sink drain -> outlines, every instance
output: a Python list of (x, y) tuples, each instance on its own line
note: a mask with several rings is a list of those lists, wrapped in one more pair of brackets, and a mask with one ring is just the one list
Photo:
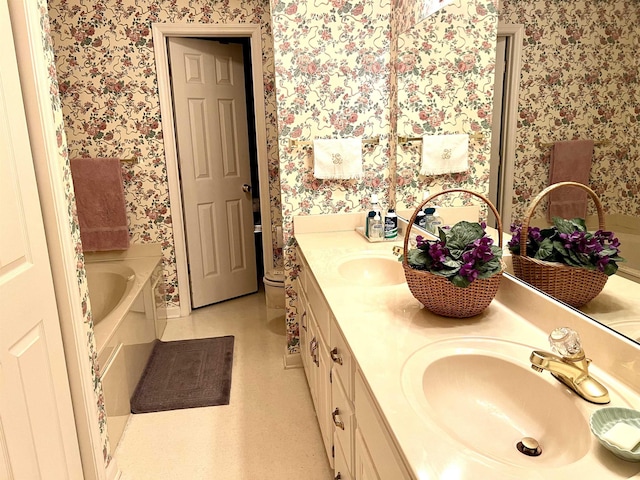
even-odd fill
[(538, 441), (531, 437), (523, 437), (516, 445), (517, 450), (525, 455), (534, 457), (541, 455), (542, 451)]

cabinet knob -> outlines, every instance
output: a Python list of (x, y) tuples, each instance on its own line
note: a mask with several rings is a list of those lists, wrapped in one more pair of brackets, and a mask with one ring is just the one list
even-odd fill
[(334, 480), (341, 480), (342, 478), (340, 472), (338, 472), (334, 478)]
[(306, 317), (306, 311), (304, 311), (301, 317), (301, 325), (304, 330), (307, 331), (307, 327), (304, 323), (304, 321)]
[(338, 365), (343, 365), (343, 361), (342, 356), (338, 354), (338, 350), (337, 347), (334, 347), (330, 352), (333, 362), (340, 364)]
[(341, 421), (337, 419), (337, 418), (339, 414), (339, 408), (335, 408), (335, 409), (332, 413), (332, 418), (335, 425), (337, 427), (343, 430), (345, 429), (344, 422)]

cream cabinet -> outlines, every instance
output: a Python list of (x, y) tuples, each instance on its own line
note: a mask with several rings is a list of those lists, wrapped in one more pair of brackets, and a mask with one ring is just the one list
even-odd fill
[[(410, 478), (376, 410), (375, 403), (369, 394), (363, 379), (356, 376), (357, 365), (346, 340), (301, 252), (298, 250), (299, 275), (294, 284), (297, 295), (297, 313), (302, 361), (329, 461), (335, 472), (335, 480), (401, 480)], [(364, 424), (360, 425), (361, 407)]]

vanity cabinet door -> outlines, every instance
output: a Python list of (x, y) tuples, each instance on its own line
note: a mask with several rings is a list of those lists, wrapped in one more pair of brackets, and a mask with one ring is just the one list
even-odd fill
[[(361, 480), (369, 478), (366, 474), (370, 474), (370, 466), (374, 470), (377, 476), (371, 478), (382, 480), (409, 480), (411, 477), (394, 442), (383, 421), (376, 403), (372, 397), (360, 371), (355, 374), (355, 409), (357, 417), (356, 450), (356, 479)], [(365, 472), (359, 476), (359, 469)]]
[(351, 353), (343, 336), (335, 320), (332, 315), (330, 327), (330, 353), (332, 361), (334, 377), (338, 377), (344, 389), (346, 396), (353, 403), (353, 388), (354, 364)]
[(353, 407), (344, 390), (334, 365), (334, 369), (332, 375), (332, 386), (331, 384), (332, 398), (331, 409), (332, 423), (335, 430), (335, 446), (336, 450), (340, 449), (344, 453), (345, 463), (349, 471), (352, 472), (353, 462), (353, 438), (355, 427), (355, 416), (353, 412)]
[(333, 468), (333, 426), (334, 426), (331, 414), (332, 393), (330, 380), (331, 362), (328, 350), (320, 335), (319, 338), (317, 372), (317, 397), (316, 412), (326, 451), (330, 464)]
[(352, 480), (353, 478), (351, 474), (343, 451), (338, 440), (334, 436), (334, 451), (335, 455), (334, 464), (335, 480)]
[(294, 285), (297, 295), (297, 311), (299, 331), (301, 360), (308, 381), (309, 372), (310, 356), (309, 342), (310, 338), (309, 333), (309, 320), (307, 312), (308, 308), (308, 304), (304, 290), (300, 289), (301, 285), (296, 279)]
[(380, 480), (364, 440), (358, 428), (356, 429), (355, 436), (355, 467), (354, 478), (358, 480)]

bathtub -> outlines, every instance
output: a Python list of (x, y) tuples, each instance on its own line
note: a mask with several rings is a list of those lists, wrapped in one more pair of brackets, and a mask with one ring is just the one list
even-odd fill
[(162, 273), (160, 264), (161, 256), (159, 250), (143, 249), (143, 252), (153, 251), (150, 255), (137, 256), (135, 247), (132, 252), (105, 254), (87, 254), (85, 266), (94, 326), (94, 336), (98, 358), (98, 372), (102, 385), (107, 415), (107, 426), (110, 442), (112, 456), (130, 415), (129, 401), (142, 374), (157, 338), (161, 336), (166, 320), (158, 318), (157, 310), (158, 286)]

